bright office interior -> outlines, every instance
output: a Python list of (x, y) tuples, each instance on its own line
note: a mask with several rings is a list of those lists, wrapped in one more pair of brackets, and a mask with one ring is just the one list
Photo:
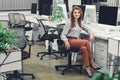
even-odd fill
[[(93, 32), (95, 37), (95, 41), (94, 42), (91, 42), (92, 50), (94, 57), (95, 62), (101, 67), (103, 67), (101, 68), (102, 69), (96, 72), (104, 73), (104, 70), (106, 70), (109, 71), (110, 75), (116, 74), (115, 73), (118, 73), (118, 67), (119, 67), (119, 55), (120, 55), (119, 50), (120, 50), (119, 45), (120, 45), (120, 0), (0, 0), (0, 23), (1, 23), (1, 21), (8, 21), (10, 23), (10, 25), (12, 28), (14, 28), (20, 24), (22, 23), (19, 22), (14, 24), (14, 22), (15, 20), (13, 20), (13, 24), (11, 20), (9, 14), (12, 13), (14, 14), (15, 13), (23, 14), (26, 20), (26, 21), (29, 21), (31, 23), (32, 30), (28, 31), (25, 32), (26, 35), (27, 35), (28, 41), (30, 41), (32, 43), (32, 46), (29, 47), (33, 50), (32, 50), (30, 55), (31, 55), (30, 59), (33, 58), (34, 59), (25, 63), (21, 63), (23, 62), (21, 58), (23, 57), (21, 56), (21, 51), (19, 50), (7, 57), (6, 57), (6, 55), (2, 55), (0, 54), (1, 59), (0, 59), (0, 80), (33, 80), (31, 78), (29, 78), (28, 79), (25, 76), (24, 79), (18, 77), (19, 79), (15, 79), (14, 75), (9, 79), (6, 79), (6, 75), (9, 71), (19, 70), (22, 71), (22, 70), (24, 71), (24, 66), (26, 66), (26, 63), (27, 63), (28, 66), (28, 63), (32, 63), (32, 61), (37, 63), (39, 64), (40, 61), (45, 64), (49, 63), (49, 65), (47, 65), (47, 68), (48, 66), (51, 65), (54, 69), (49, 68), (52, 71), (51, 73), (48, 74), (46, 71), (47, 74), (44, 73), (44, 71), (43, 71), (44, 75), (41, 75), (42, 73), (39, 74), (39, 70), (38, 73), (32, 73), (32, 70), (30, 67), (29, 70), (27, 69), (27, 72), (29, 73), (29, 70), (30, 70), (30, 73), (32, 73), (35, 76), (35, 80), (53, 80), (53, 78), (54, 78), (54, 80), (66, 80), (69, 79), (69, 80), (82, 80), (83, 78), (84, 80), (92, 80), (85, 75), (83, 75), (84, 73), (80, 74), (79, 73), (72, 73), (72, 70), (70, 74), (69, 71), (66, 73), (64, 75), (66, 75), (66, 76), (61, 76), (61, 74), (63, 75), (61, 72), (63, 71), (58, 71), (55, 69), (55, 66), (57, 64), (58, 65), (59, 64), (60, 65), (61, 63), (60, 62), (63, 58), (61, 58), (61, 55), (59, 59), (59, 54), (56, 55), (54, 57), (58, 58), (57, 60), (52, 57), (49, 57), (49, 56), (45, 57), (43, 56), (42, 58), (41, 57), (42, 55), (37, 55), (38, 52), (40, 51), (43, 52), (43, 51), (51, 51), (49, 48), (52, 48), (53, 51), (56, 51), (59, 52), (59, 45), (57, 45), (58, 38), (54, 38), (53, 41), (50, 40), (50, 44), (49, 41), (47, 40), (43, 42), (40, 41), (40, 37), (41, 35), (44, 35), (44, 31), (40, 27), (41, 24), (40, 24), (39, 20), (42, 21), (43, 25), (51, 27), (52, 29), (50, 29), (52, 31), (53, 28), (53, 33), (57, 34), (58, 35), (59, 34), (57, 30), (60, 28), (60, 29), (64, 27), (65, 21), (66, 19), (68, 19), (70, 15), (70, 12), (73, 6), (78, 6), (82, 8), (84, 15), (83, 17), (84, 26), (89, 27)], [(72, 53), (72, 63), (77, 63), (77, 61), (80, 54)], [(83, 38), (85, 38), (88, 39), (88, 34), (85, 31), (82, 31), (81, 35), (83, 35)], [(59, 6), (63, 10), (57, 13), (57, 12), (55, 12), (55, 8)], [(50, 76), (50, 74), (53, 74), (54, 72), (55, 78), (52, 76), (51, 78), (46, 78), (47, 76)], [(76, 77), (78, 78), (73, 77), (73, 78), (67, 78), (71, 76), (71, 73), (74, 75), (77, 75)], [(62, 14), (63, 16), (57, 17), (56, 14)], [(68, 58), (66, 56), (64, 60), (67, 60), (63, 62), (67, 62)], [(18, 55), (14, 55), (15, 53), (18, 53)], [(56, 63), (58, 59), (59, 63)], [(14, 68), (13, 65), (17, 65)], [(19, 19), (16, 20), (16, 21), (19, 21)], [(52, 32), (49, 32), (50, 35)], [(15, 61), (13, 60), (17, 60), (18, 62)], [(28, 50), (30, 49), (27, 47)], [(14, 16), (14, 19), (15, 19), (15, 16)], [(12, 26), (14, 24), (14, 27)], [(42, 46), (42, 47), (39, 47), (39, 46)], [(34, 64), (32, 64), (32, 67)], [(34, 69), (35, 69), (35, 66), (34, 66)], [(41, 69), (41, 67), (38, 66)], [(40, 31), (39, 29), (41, 29)], [(32, 53), (34, 53), (34, 55)], [(64, 57), (63, 55), (62, 57)], [(6, 57), (6, 59), (4, 59)], [(52, 58), (52, 60), (50, 60)], [(6, 60), (5, 62), (4, 60)], [(10, 61), (12, 61), (12, 63)], [(49, 61), (51, 62), (49, 63)], [(50, 64), (50, 63), (52, 63), (52, 64)], [(40, 65), (42, 65), (41, 63)], [(112, 65), (114, 65), (113, 67)], [(37, 72), (37, 70), (35, 70)], [(46, 75), (45, 77), (44, 75)], [(37, 48), (36, 45), (37, 45)], [(45, 65), (44, 66), (45, 67)], [(44, 70), (44, 68), (43, 69)], [(58, 79), (57, 78), (58, 77)]]

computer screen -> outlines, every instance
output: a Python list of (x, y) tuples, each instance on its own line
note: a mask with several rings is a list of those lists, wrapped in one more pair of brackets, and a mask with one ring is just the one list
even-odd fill
[(83, 17), (84, 15), (85, 9), (85, 5), (74, 5), (71, 7), (77, 6), (81, 8), (83, 12)]
[(42, 15), (48, 15), (48, 16), (52, 15), (52, 8), (50, 3), (44, 3), (42, 7)]
[(85, 8), (86, 6), (84, 14), (84, 21), (87, 21), (88, 17), (89, 19), (90, 24), (92, 22), (96, 23), (97, 21), (96, 6), (94, 5), (86, 5)]
[(112, 25), (116, 26), (117, 24), (117, 19), (118, 7), (108, 6), (100, 6), (99, 9), (99, 18), (98, 23), (105, 24)]
[(36, 14), (37, 12), (37, 3), (32, 3), (31, 9), (31, 13)]

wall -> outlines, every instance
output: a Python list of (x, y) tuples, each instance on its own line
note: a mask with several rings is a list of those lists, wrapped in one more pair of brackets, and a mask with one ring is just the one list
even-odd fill
[(39, 1), (37, 0), (0, 0), (0, 10), (12, 10), (25, 9), (31, 9), (31, 3), (37, 3)]
[(64, 3), (64, 1), (62, 0), (53, 0), (53, 3), (57, 3), (60, 2)]
[(81, 5), (81, 0), (69, 0), (68, 3), (69, 7), (69, 11), (71, 11), (72, 7), (72, 5)]
[(120, 4), (120, 0), (107, 0), (107, 4), (110, 6), (116, 6), (120, 5), (119, 2)]

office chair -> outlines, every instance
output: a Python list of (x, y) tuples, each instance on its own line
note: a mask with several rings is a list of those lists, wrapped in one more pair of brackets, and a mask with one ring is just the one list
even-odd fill
[[(82, 68), (82, 64), (78, 65), (72, 65), (72, 59), (71, 61), (72, 57), (72, 53), (79, 53), (77, 52), (82, 53), (78, 50), (80, 49), (74, 48), (70, 48), (70, 50), (68, 50), (65, 48), (64, 41), (60, 39), (62, 38), (59, 37), (59, 39), (57, 41), (58, 48), (59, 52), (64, 54), (65, 57), (68, 56), (68, 61), (67, 65), (56, 65), (55, 68), (57, 70), (61, 69), (59, 68), (64, 68), (61, 73), (61, 75), (64, 75), (66, 71), (68, 71), (72, 69), (76, 71), (79, 71), (81, 74), (82, 70), (81, 72)], [(58, 35), (61, 36), (62, 30), (63, 32), (63, 28), (65, 24), (60, 24), (62, 25), (58, 25)]]
[(51, 43), (55, 41), (53, 40), (58, 38), (58, 35), (53, 33), (57, 30), (53, 28), (49, 28), (49, 27), (44, 25), (41, 20), (37, 19), (39, 23), (39, 28), (38, 26), (39, 32), (40, 34), (38, 38), (40, 42), (43, 41), (49, 40), (48, 41), (48, 51), (46, 52), (39, 52), (37, 55), (38, 58), (40, 54), (43, 54), (40, 59), (42, 60), (45, 55), (53, 55), (57, 58), (55, 59), (58, 59), (58, 55), (54, 54), (57, 53), (62, 54), (58, 51), (52, 51), (51, 44)]
[(33, 29), (31, 26), (31, 22), (27, 21), (24, 15), (25, 14), (19, 13), (9, 13), (8, 15), (10, 23), (10, 26), (13, 27), (24, 28), (26, 30), (24, 31), (29, 31)]
[[(29, 58), (30, 58), (31, 53), (31, 49), (32, 43), (28, 42), (25, 37), (25, 32), (24, 28), (11, 28), (10, 31), (12, 32), (16, 32), (18, 36), (18, 37), (13, 40), (15, 40), (18, 47), (19, 48), (21, 49), (22, 57), (22, 73), (20, 73), (16, 70), (12, 73), (14, 74), (7, 74), (8, 78), (8, 80), (12, 80), (16, 79), (19, 80), (17, 79), (21, 80), (24, 80), (24, 77), (22, 76), (31, 76), (33, 80), (34, 78), (35, 80), (35, 76), (32, 74), (28, 73), (24, 73), (23, 70), (23, 60), (25, 60)], [(27, 52), (28, 51), (24, 51), (24, 50), (27, 45), (29, 45), (29, 51)]]
[(0, 20), (1, 25), (2, 23), (2, 28), (5, 29), (10, 27), (9, 21), (7, 20)]
[[(79, 65), (73, 65), (71, 59), (72, 58), (72, 53), (74, 52), (75, 54), (76, 52), (78, 53), (78, 52), (81, 53), (79, 50), (79, 49), (76, 48), (70, 48), (70, 50), (68, 50), (65, 48), (65, 46), (64, 46), (64, 41), (59, 39), (59, 40), (57, 40), (57, 44), (58, 44), (58, 50), (62, 53), (66, 54), (68, 56), (68, 62), (67, 65), (57, 65), (55, 67), (56, 70), (59, 70), (60, 68), (66, 68), (62, 70), (61, 75), (64, 75), (66, 71), (68, 71), (72, 69), (76, 71), (81, 73), (82, 71), (81, 71), (82, 70), (82, 64), (79, 64)], [(68, 54), (68, 55), (67, 54)]]

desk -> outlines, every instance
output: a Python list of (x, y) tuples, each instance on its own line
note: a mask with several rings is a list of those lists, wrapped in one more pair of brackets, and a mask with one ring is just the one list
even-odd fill
[[(95, 53), (94, 57), (95, 59), (97, 64), (100, 66), (105, 67), (103, 68), (107, 69), (107, 64), (106, 66), (107, 62), (107, 51), (108, 45), (107, 47), (108, 43), (108, 38), (111, 37), (119, 37), (120, 35), (120, 29), (119, 28), (120, 26), (114, 26), (102, 24), (95, 23), (92, 23), (88, 24), (83, 25), (87, 27), (94, 33), (96, 39), (95, 44), (95, 49), (94, 47)], [(44, 23), (44, 24), (49, 26), (56, 27), (57, 27), (57, 23), (54, 23), (46, 21), (42, 23)], [(57, 48), (56, 45), (55, 46), (54, 44), (55, 48)]]
[(44, 25), (55, 28), (58, 26), (56, 25), (65, 24), (65, 21), (60, 22), (56, 22), (48, 21), (48, 20), (47, 16), (34, 15), (28, 15), (26, 16), (25, 16), (27, 21), (31, 21), (30, 22), (38, 24), (37, 18), (38, 19), (43, 19), (43, 21), (42, 21)]
[(118, 29), (119, 26), (113, 26), (101, 24), (93, 23), (89, 24), (85, 24), (85, 26), (89, 27), (94, 34), (95, 38), (94, 47), (94, 51), (95, 49), (94, 54), (95, 62), (100, 66), (104, 68), (102, 69), (107, 69), (107, 55), (108, 51), (107, 53), (108, 49), (107, 51), (108, 47), (108, 38), (111, 37), (111, 38), (114, 37), (119, 37), (120, 35), (120, 33)]
[[(62, 23), (62, 25), (65, 24), (65, 21), (59, 22), (55, 22), (44, 20), (42, 20), (43, 24), (49, 27), (54, 28), (59, 28), (57, 26), (61, 25)], [(42, 19), (39, 15), (38, 17), (36, 16), (26, 16), (26, 19), (30, 21), (31, 22), (35, 23), (36, 24), (36, 29), (39, 29), (37, 27), (38, 27), (37, 24), (39, 24), (37, 20), (38, 19)], [(58, 50), (57, 43), (56, 39), (57, 40), (56, 38), (54, 41), (54, 43), (52, 43), (52, 49), (57, 50)], [(38, 31), (39, 32), (40, 31), (36, 30), (35, 33), (33, 30), (33, 36), (34, 34), (39, 35)], [(46, 49), (48, 49), (48, 41), (46, 41), (45, 44), (47, 46)], [(35, 40), (34, 38), (35, 41), (37, 37), (35, 36), (34, 36)], [(57, 30), (55, 33), (56, 34), (58, 34)]]
[[(22, 69), (22, 65), (21, 56), (21, 51), (13, 51), (15, 52), (11, 52), (3, 64), (1, 64), (2, 63), (6, 56), (4, 53), (0, 53), (0, 64), (1, 65), (0, 68), (0, 73), (9, 71), (18, 70)], [(0, 78), (0, 80), (1, 80), (1, 79)]]
[(120, 63), (120, 37), (115, 37), (113, 38), (109, 38), (109, 39), (108, 43), (109, 41), (108, 48), (108, 68), (109, 68), (111, 72), (110, 72), (112, 76), (113, 73), (117, 73), (118, 72), (118, 68), (120, 64), (119, 61)]

